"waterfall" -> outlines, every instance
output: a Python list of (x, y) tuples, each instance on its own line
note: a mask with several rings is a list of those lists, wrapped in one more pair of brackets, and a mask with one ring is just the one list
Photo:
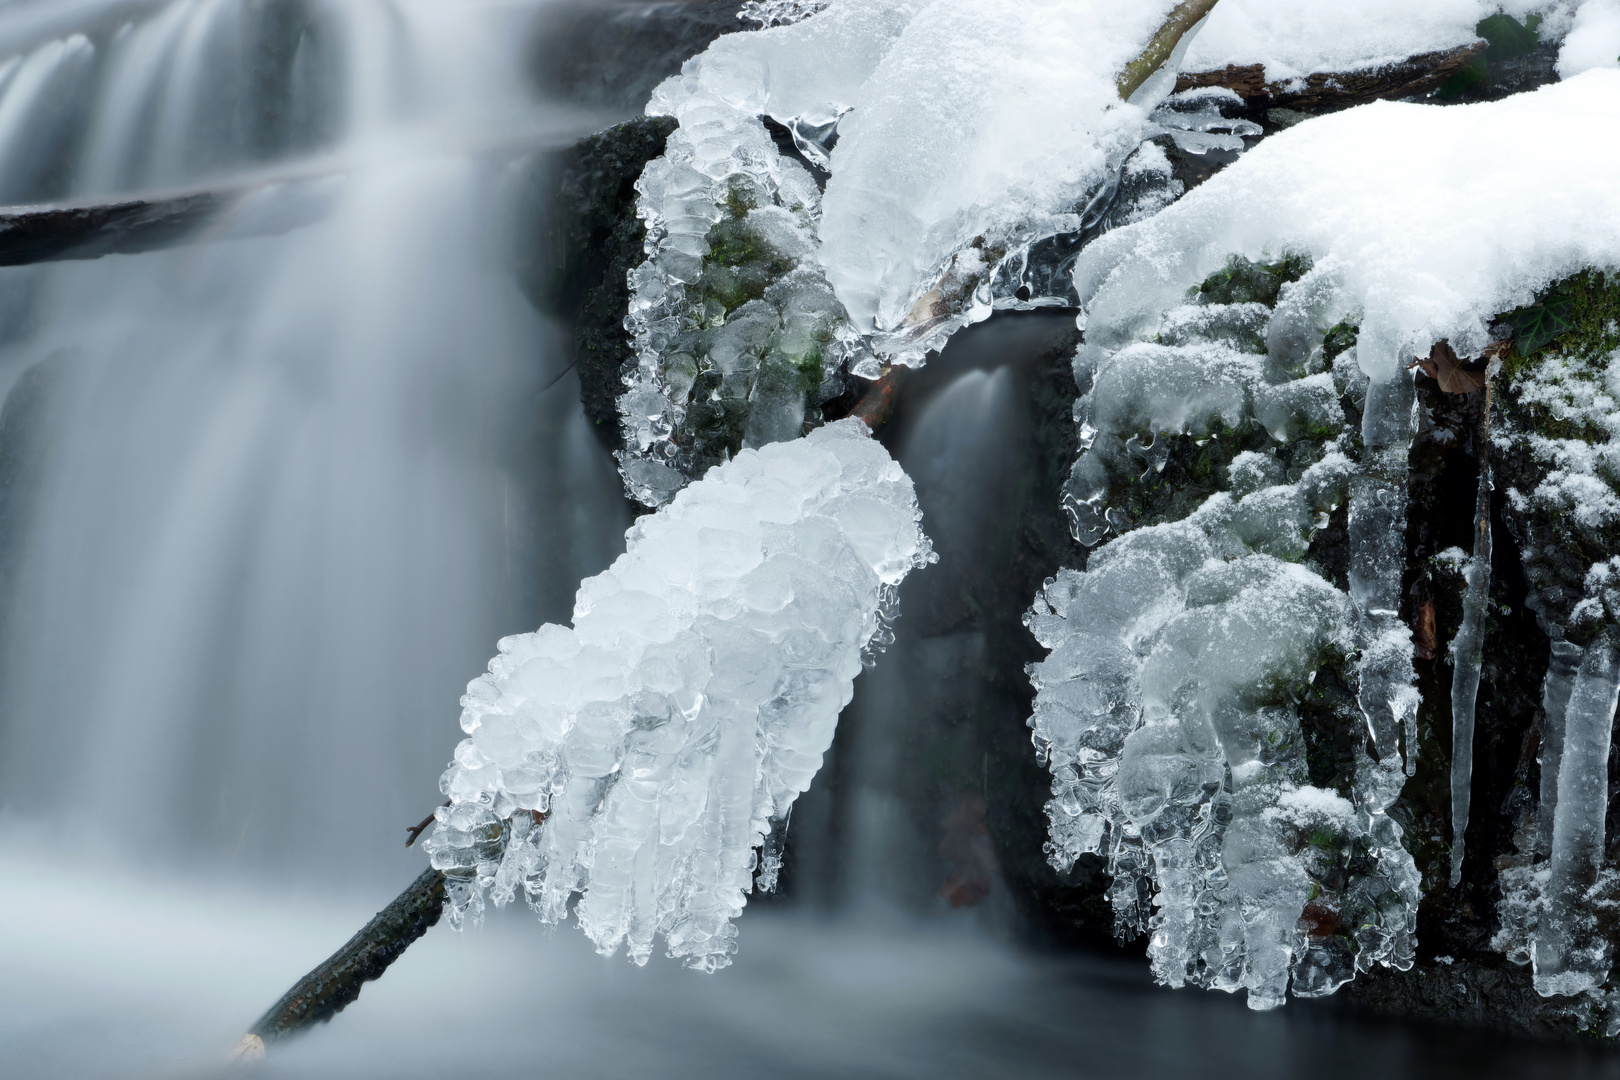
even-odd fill
[(11, 817), (119, 845), (138, 856), (198, 854), (244, 868), (347, 865), (400, 876), (403, 830), (439, 801), (435, 781), (456, 738), (457, 698), (498, 637), (567, 616), (576, 584), (613, 558), (628, 522), (614, 472), (581, 413), (565, 335), (521, 297), (510, 268), (524, 226), (516, 208), (539, 154), (591, 128), (526, 89), (522, 30), (540, 3), (425, 0), (178, 0), (80, 5), (68, 27), (29, 6), (1, 11), (0, 200), (82, 202), (159, 190), (242, 190), (248, 193), (196, 243), (179, 249), (0, 270), (0, 708), (0, 804)]

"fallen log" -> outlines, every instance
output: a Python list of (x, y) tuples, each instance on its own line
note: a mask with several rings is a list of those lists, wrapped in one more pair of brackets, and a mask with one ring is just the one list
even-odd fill
[(182, 242), (238, 200), (240, 193), (196, 192), (173, 196), (88, 205), (14, 207), (0, 210), (0, 266), (19, 266), (51, 261), (99, 258), (108, 254), (129, 254), (169, 247)]
[(1296, 79), (1267, 81), (1264, 64), (1231, 65), (1219, 70), (1180, 73), (1175, 84), (1176, 92), (1213, 86), (1236, 92), (1250, 109), (1281, 107), (1307, 112), (1333, 111), (1382, 99), (1396, 99), (1428, 94), (1484, 53), (1489, 44), (1482, 39), (1453, 49), (1419, 54), (1398, 62), (1374, 68), (1343, 72), (1319, 73)]

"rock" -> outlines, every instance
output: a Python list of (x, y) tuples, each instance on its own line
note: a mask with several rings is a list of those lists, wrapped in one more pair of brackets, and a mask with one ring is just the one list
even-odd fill
[(644, 259), (645, 228), (635, 214), (635, 183), (647, 161), (661, 154), (676, 122), (668, 117), (641, 117), (592, 135), (561, 154), (537, 160), (530, 186), (537, 240), (516, 272), (525, 292), (542, 312), (573, 324), (574, 364), (580, 380), (582, 402), (593, 430), (610, 450), (617, 450), (622, 442), (616, 401), (623, 388), (620, 372), (635, 350), (623, 324), (628, 304), (627, 273)]
[(737, 17), (739, 0), (567, 0), (550, 6), (534, 26), (528, 66), (538, 87), (548, 95), (591, 108), (614, 110), (622, 115), (641, 111), (655, 85), (679, 71), (683, 63), (723, 34), (750, 28)]

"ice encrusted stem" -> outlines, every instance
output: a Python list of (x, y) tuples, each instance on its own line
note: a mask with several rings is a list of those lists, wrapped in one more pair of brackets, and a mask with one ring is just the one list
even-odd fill
[(1576, 932), (1584, 894), (1596, 881), (1603, 854), (1608, 793), (1608, 763), (1615, 710), (1620, 693), (1620, 654), (1607, 633), (1585, 649), (1575, 676), (1564, 715), (1564, 742), (1558, 771), (1549, 877), (1545, 892), (1546, 908), (1532, 944), (1535, 988), (1543, 996), (1578, 994), (1603, 983), (1609, 971), (1609, 947), (1599, 938)]
[(1451, 786), (1453, 841), (1451, 850), (1449, 884), (1454, 888), (1460, 884), (1465, 851), (1464, 841), (1470, 810), (1476, 707), (1483, 655), (1483, 640), (1491, 571), (1492, 539), (1490, 520), (1491, 470), (1489, 456), (1489, 416), (1491, 404), (1491, 389), (1487, 382), (1483, 416), (1476, 429), (1476, 444), (1480, 467), (1478, 484), (1473, 555), (1465, 571), (1465, 588), (1462, 623), (1451, 645), (1454, 665), (1451, 699), (1453, 728)]

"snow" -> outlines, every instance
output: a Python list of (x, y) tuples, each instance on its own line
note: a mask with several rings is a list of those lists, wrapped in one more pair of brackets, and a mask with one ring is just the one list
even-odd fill
[(745, 895), (773, 857), (792, 804), (818, 770), (867, 649), (889, 640), (885, 622), (903, 576), (932, 559), (910, 481), (858, 420), (845, 420), (802, 439), (743, 452), (630, 529), (626, 555), (579, 587), (572, 628), (553, 625), (502, 640), (488, 674), (471, 683), (463, 700), (463, 740), (440, 784), (452, 804), (437, 811), (437, 828), (426, 843), (435, 866), (446, 872), (452, 919), (480, 914), (486, 892), (499, 905), (522, 893), (548, 925), (564, 919), (576, 892), (579, 925), (605, 954), (625, 944), (633, 961), (645, 963), (659, 934), (673, 955), (708, 971), (728, 964)]
[(1557, 61), (1557, 74), (1566, 79), (1595, 68), (1613, 68), (1620, 65), (1620, 0), (1584, 0), (1576, 11), (1571, 27), (1562, 44)]
[(937, 336), (925, 332), (931, 317), (919, 302), (939, 285), (957, 253), (978, 249), (988, 258), (1044, 233), (1065, 231), (1053, 218), (1066, 214), (1140, 143), (1145, 108), (1120, 103), (1114, 79), (1163, 21), (1174, 0), (1121, 4), (1090, 0), (1009, 5), (1001, 0), (949, 0), (929, 5), (904, 29), (864, 86), (833, 153), (821, 232), (830, 279), (858, 329), (891, 335), (879, 343), (880, 351), (917, 362)]
[(1203, 71), (1257, 64), (1264, 66), (1267, 82), (1284, 82), (1315, 73), (1351, 71), (1385, 66), (1422, 53), (1453, 49), (1479, 40), (1474, 29), (1480, 20), (1503, 11), (1518, 18), (1550, 7), (1542, 0), (1427, 0), (1421, 4), (1406, 0), (1221, 0), (1184, 60), (1183, 71)]
[[(1254, 258), (1289, 247), (1314, 257), (1315, 270), (1299, 287), (1323, 286), (1315, 315), (1331, 320), (1361, 311), (1361, 366), (1374, 380), (1388, 380), (1436, 340), (1449, 339), (1459, 356), (1477, 353), (1490, 339), (1486, 323), (1493, 315), (1531, 302), (1537, 289), (1588, 266), (1620, 266), (1620, 201), (1613, 197), (1613, 177), (1620, 173), (1620, 144), (1593, 133), (1620, 129), (1620, 71), (1600, 70), (1495, 102), (1445, 108), (1382, 102), (1315, 119), (1276, 134), (1157, 216), (1102, 236), (1082, 253), (1075, 269), (1076, 288), (1096, 329), (1113, 344), (1130, 338), (1234, 252)], [(1492, 152), (1504, 131), (1536, 131), (1539, 144), (1559, 147), (1555, 171), (1534, 160)]]
[[(638, 183), (638, 214), (647, 223), (646, 261), (632, 272), (629, 318), (638, 360), (620, 404), (627, 444), (619, 459), (630, 496), (654, 507), (736, 449), (797, 436), (844, 387), (844, 372), (875, 379), (885, 362), (919, 365), (957, 329), (1003, 306), (1060, 302), (1046, 288), (1069, 265), (1059, 250), (1055, 268), (1029, 256), (1031, 244), (1053, 236), (1094, 232), (1155, 210), (1180, 190), (1161, 151), (1140, 151), (1144, 138), (1165, 133), (1197, 151), (1240, 148), (1255, 125), (1222, 117), (1209, 95), (1152, 113), (1174, 80), (1156, 77), (1123, 104), (1114, 81), (1172, 9), (1173, 0), (1124, 5), (1088, 0), (1011, 5), (989, 0), (876, 0), (750, 7), (743, 13), (766, 28), (722, 37), (654, 91), (646, 111), (680, 120), (664, 155), (650, 163)], [(764, 120), (783, 127), (799, 154), (780, 154)]]

